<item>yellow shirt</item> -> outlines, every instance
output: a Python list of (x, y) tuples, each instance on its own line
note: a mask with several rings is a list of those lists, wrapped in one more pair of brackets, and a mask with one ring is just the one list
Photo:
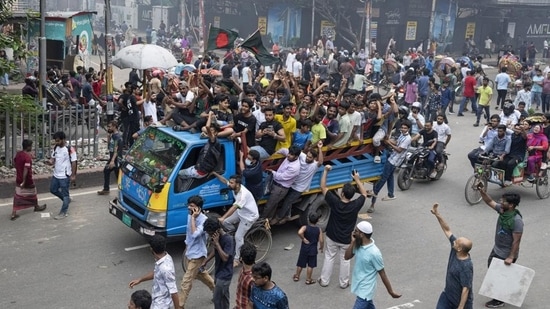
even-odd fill
[(276, 114), (274, 118), (277, 121), (281, 124), (284, 130), (285, 136), (285, 140), (283, 141), (278, 141), (277, 145), (276, 150), (278, 150), (282, 148), (290, 148), (293, 134), (296, 130), (296, 121), (297, 120), (290, 116), (289, 117), (285, 122), (283, 115)]
[(479, 95), (479, 100), (478, 104), (482, 106), (487, 106), (490, 104), (490, 100), (492, 95), (492, 88), (488, 86), (487, 87), (481, 86), (479, 88), (478, 86), (477, 92)]

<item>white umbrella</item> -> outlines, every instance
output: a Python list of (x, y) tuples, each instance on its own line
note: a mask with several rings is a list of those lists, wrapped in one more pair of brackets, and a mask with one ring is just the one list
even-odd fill
[(143, 70), (154, 68), (161, 68), (168, 69), (177, 65), (178, 63), (176, 59), (168, 49), (152, 44), (134, 44), (126, 47), (117, 52), (112, 61), (114, 65), (122, 69), (129, 68), (133, 68)]

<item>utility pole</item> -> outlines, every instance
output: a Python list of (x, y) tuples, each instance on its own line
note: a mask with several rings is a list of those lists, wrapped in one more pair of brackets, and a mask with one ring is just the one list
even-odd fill
[(40, 28), (39, 51), (39, 67), (40, 89), (40, 98), (42, 105), (43, 109), (45, 110), (47, 106), (46, 83), (47, 79), (46, 72), (46, 14), (46, 5), (45, 0), (40, 0)]
[(314, 42), (315, 26), (315, 16), (316, 4), (316, 0), (313, 0), (312, 7), (312, 16), (311, 33), (311, 41), (312, 47), (314, 46), (316, 42)]
[[(113, 90), (113, 80), (112, 49), (115, 43), (111, 31), (110, 26), (112, 18), (111, 15), (111, 0), (105, 0), (105, 42), (105, 56), (106, 72), (105, 76), (106, 82), (106, 113), (108, 120), (114, 119), (114, 113)], [(98, 152), (97, 151), (97, 142), (94, 146), (94, 153)]]
[(365, 15), (366, 13), (365, 22), (365, 50), (369, 58), (372, 51), (373, 52), (370, 47), (371, 47), (370, 40), (371, 42), (371, 32), (370, 28), (371, 24), (372, 0), (365, 0)]
[(428, 37), (427, 47), (426, 50), (428, 51), (430, 48), (431, 43), (433, 35), (433, 30), (435, 19), (435, 14), (436, 4), (437, 0), (432, 0), (432, 5), (431, 9), (429, 26)]

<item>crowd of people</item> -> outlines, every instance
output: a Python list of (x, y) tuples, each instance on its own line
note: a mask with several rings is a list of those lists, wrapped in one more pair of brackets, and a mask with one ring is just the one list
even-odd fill
[[(373, 138), (373, 164), (382, 164), (381, 152), (388, 152), (380, 179), (369, 193), (360, 185), (345, 184), (340, 193), (329, 190), (325, 182), (331, 166), (325, 165), (320, 188), (332, 211), (324, 235), (316, 225), (318, 217), (310, 216), (309, 223), (297, 231), (302, 243), (293, 280), (300, 281), (302, 269), (306, 268), (306, 284), (329, 285), (335, 260), (340, 259), (339, 286), (344, 289), (351, 285), (352, 292), (357, 296), (355, 308), (372, 308), (377, 274), (393, 298), (402, 296), (394, 290), (385, 271), (382, 256), (371, 237), (373, 233), (372, 225), (364, 220), (356, 224), (357, 218), (370, 218), (358, 213), (368, 197), (372, 200), (367, 212), (372, 213), (382, 187), (387, 183), (389, 192), (382, 201), (395, 200), (393, 172), (403, 161), (410, 144), (418, 142), (431, 149), (431, 175), (438, 168), (434, 163), (450, 141), (451, 131), (447, 117), (453, 113), (455, 73), (452, 69), (437, 83), (430, 60), (414, 49), (408, 50), (403, 57), (391, 56), (402, 62), (404, 69), (396, 72), (395, 86), (405, 88), (405, 99), (399, 103), (394, 91), (383, 97), (375, 91), (365, 74), (371, 65), (375, 83), (383, 78), (381, 53), (375, 53), (369, 58), (363, 51), (348, 53), (330, 45), (327, 40), (320, 45), (286, 52), (282, 62), (272, 66), (264, 66), (252, 60), (252, 55), (227, 53), (221, 62), (218, 56), (203, 55), (194, 67), (220, 70), (221, 78), (184, 69), (188, 59), (182, 59), (173, 73), (147, 69), (143, 81), (133, 69), (121, 95), (115, 100), (122, 125), (122, 135), (116, 121), (108, 124), (110, 158), (105, 168), (106, 180), (116, 167), (117, 159), (147, 125), (171, 125), (175, 131), (189, 131), (209, 140), (201, 151), (196, 164), (179, 172), (180, 177), (201, 178), (213, 174), (233, 192), (236, 201), (220, 219), (209, 218), (202, 212), (203, 200), (199, 195), (188, 199), (186, 251), (187, 267), (178, 290), (173, 262), (165, 248), (165, 240), (160, 236), (152, 237), (151, 248), (155, 261), (155, 270), (129, 283), (131, 288), (145, 280), (153, 280), (152, 306), (184, 308), (195, 278), (212, 290), (215, 308), (230, 308), (230, 285), (234, 268), (242, 266), (236, 291), (236, 308), (288, 308), (288, 300), (285, 293), (271, 280), (272, 270), (268, 263), (255, 263), (255, 248), (244, 241), (244, 235), (258, 218), (267, 218), (272, 225), (283, 224), (290, 219), (292, 205), (309, 187), (315, 171), (323, 165), (323, 150), (346, 146)], [(506, 170), (505, 185), (509, 185), (515, 166), (528, 153), (527, 166), (528, 180), (532, 181), (547, 159), (550, 114), (528, 115), (523, 101), (502, 103), (500, 114), (490, 115), (491, 92), (481, 71), (465, 71), (463, 100), (458, 109), (458, 116), (465, 116), (467, 99), (471, 101), (472, 112), (477, 112), (475, 126), (479, 126), (484, 112), (486, 121), (481, 137), (484, 145), (468, 154), (473, 167), (481, 154), (497, 156), (495, 166)], [(505, 230), (490, 256), (503, 259), (508, 265), (517, 259), (523, 224), (518, 210), (519, 196), (505, 195), (500, 203), (493, 202), (480, 187), (484, 201), (499, 213), (499, 230)], [(94, 79), (101, 86), (102, 76), (81, 68), (64, 76), (54, 69), (47, 71), (51, 84), (61, 84), (71, 104), (106, 104), (94, 86)], [(248, 151), (241, 154), (238, 163), (243, 174), (226, 179), (215, 171), (219, 138), (228, 138), (247, 145)], [(65, 145), (65, 136), (57, 135), (54, 158), (63, 158), (63, 174), (52, 181), (52, 190), (64, 203), (57, 219), (66, 217), (70, 198), (64, 186), (77, 172), (68, 170), (76, 159)], [(440, 302), (457, 307), (471, 308), (471, 277), (465, 276), (455, 283), (456, 276), (450, 276)], [(453, 259), (468, 260), (471, 241), (454, 237), (434, 205), (433, 211), (454, 249)], [(271, 173), (270, 198), (261, 210), (256, 203), (264, 193), (262, 172)], [(261, 162), (276, 153), (286, 157), (277, 170), (261, 170)], [(26, 188), (29, 164), (21, 162), (18, 188)], [(320, 277), (312, 278), (319, 250), (325, 256)], [(213, 279), (204, 269), (212, 258), (216, 265)], [(135, 304), (149, 298), (141, 292), (130, 300)], [(353, 257), (356, 261), (351, 281), (349, 260)], [(38, 211), (43, 210), (32, 197), (29, 204)], [(207, 256), (207, 237), (215, 249)], [(32, 81), (23, 89), (31, 95)], [(108, 181), (99, 195), (108, 194)], [(354, 172), (353, 181), (360, 183), (359, 173)], [(497, 300), (491, 300), (493, 306), (502, 304)], [(321, 50), (326, 60), (318, 60)], [(274, 47), (273, 54), (284, 56)]]

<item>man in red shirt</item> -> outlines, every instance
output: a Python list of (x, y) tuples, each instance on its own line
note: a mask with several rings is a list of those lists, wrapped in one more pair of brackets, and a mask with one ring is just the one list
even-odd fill
[(463, 99), (459, 106), (459, 108), (457, 116), (464, 116), (463, 111), (467, 101), (470, 100), (471, 104), (472, 112), (475, 112), (477, 109), (475, 98), (476, 89), (475, 91), (477, 82), (474, 76), (474, 70), (469, 70), (464, 80), (463, 85)]
[(42, 211), (46, 209), (46, 204), (38, 205), (37, 192), (33, 179), (32, 164), (32, 147), (33, 141), (26, 139), (22, 142), (23, 149), (17, 153), (14, 159), (14, 163), (16, 170), (16, 190), (13, 201), (13, 208), (11, 216), (11, 221), (16, 220), (19, 216), (16, 211), (34, 206), (34, 211)]
[(243, 267), (240, 272), (238, 280), (236, 296), (236, 304), (235, 309), (247, 309), (249, 301), (251, 289), (254, 284), (254, 280), (252, 276), (252, 267), (254, 266), (257, 252), (255, 246), (249, 242), (245, 242), (240, 249), (240, 260), (243, 263)]

